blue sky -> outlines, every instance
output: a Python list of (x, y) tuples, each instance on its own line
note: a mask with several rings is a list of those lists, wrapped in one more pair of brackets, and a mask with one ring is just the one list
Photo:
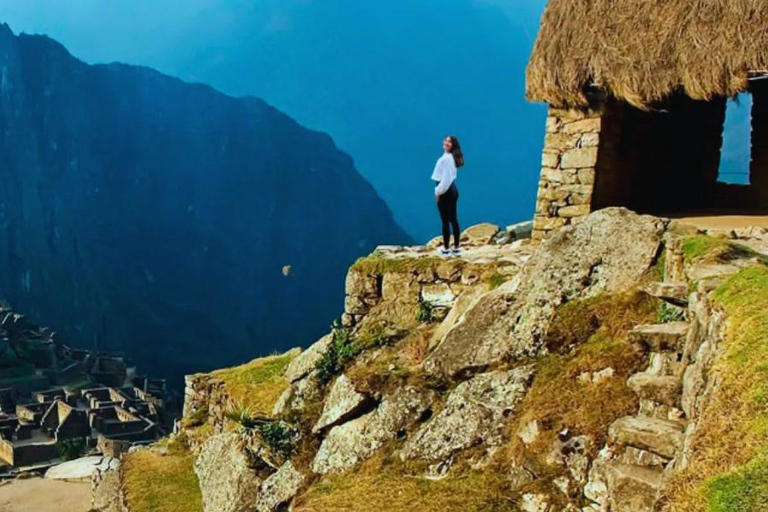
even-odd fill
[(8, 23), (15, 32), (44, 33), (64, 44), (75, 56), (92, 63), (117, 61), (149, 66), (182, 79), (207, 83), (229, 94), (259, 96), (311, 128), (329, 132), (341, 148), (352, 155), (360, 172), (368, 178), (390, 205), (398, 221), (421, 241), (437, 233), (439, 226), (428, 180), (444, 134), (454, 133), (460, 136), (469, 161), (460, 178), (462, 222), (466, 225), (484, 221), (510, 223), (532, 216), (543, 130), (544, 106), (528, 104), (524, 98), (524, 72), (545, 0), (392, 0), (386, 3), (355, 0), (69, 0), (0, 0), (0, 20)]

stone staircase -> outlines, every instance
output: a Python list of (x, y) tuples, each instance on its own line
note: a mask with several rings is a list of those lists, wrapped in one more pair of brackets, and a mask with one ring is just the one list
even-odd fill
[[(616, 420), (610, 427), (608, 447), (613, 456), (606, 462), (604, 470), (608, 501), (604, 510), (620, 512), (650, 512), (656, 506), (668, 474), (672, 470), (683, 447), (685, 431), (688, 422), (681, 405), (683, 378), (685, 370), (685, 348), (689, 325), (687, 321), (672, 322), (637, 326), (629, 334), (630, 341), (649, 355), (649, 366), (643, 371), (632, 375), (626, 384), (639, 396), (640, 403), (637, 414)], [(647, 290), (651, 294), (665, 301), (672, 307), (680, 308), (687, 306), (688, 289), (686, 284), (670, 283), (656, 283)]]

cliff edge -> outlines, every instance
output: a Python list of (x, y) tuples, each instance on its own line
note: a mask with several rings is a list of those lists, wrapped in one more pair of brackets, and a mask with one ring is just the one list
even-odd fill
[[(763, 229), (705, 233), (683, 223), (607, 208), (563, 229), (539, 246), (523, 241), (498, 245), (479, 241), (459, 259), (438, 259), (426, 248), (383, 248), (352, 266), (347, 276), (345, 312), (330, 333), (308, 348), (257, 360), (243, 366), (187, 377), (184, 417), (176, 434), (162, 444), (128, 454), (116, 475), (99, 475), (97, 493), (121, 496), (118, 504), (93, 503), (95, 509), (144, 512), (153, 496), (185, 496), (184, 509), (211, 512), (368, 510), (579, 512), (622, 511), (759, 510), (767, 495), (757, 483), (765, 465), (764, 379), (759, 378), (768, 356), (764, 335), (768, 329), (768, 237)], [(171, 479), (163, 477), (168, 466), (176, 468)]]

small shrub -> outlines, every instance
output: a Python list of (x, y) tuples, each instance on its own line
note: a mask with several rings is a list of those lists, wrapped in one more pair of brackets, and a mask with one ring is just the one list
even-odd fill
[(488, 285), (492, 290), (497, 288), (509, 280), (509, 277), (496, 272), (490, 276), (486, 281)]
[(343, 328), (337, 321), (332, 327), (332, 341), (328, 349), (322, 356), (316, 364), (317, 378), (318, 383), (323, 386), (332, 380), (333, 376), (341, 372), (345, 363), (349, 361), (359, 353), (358, 349), (353, 342), (349, 330)]
[(182, 428), (190, 428), (197, 427), (203, 425), (207, 421), (208, 417), (208, 406), (203, 406), (194, 411), (186, 417), (182, 418), (181, 423)]
[(685, 320), (685, 314), (683, 310), (670, 305), (666, 303), (660, 303), (657, 313), (657, 323), (667, 323), (681, 321)]
[(85, 452), (87, 445), (85, 438), (75, 438), (71, 439), (67, 439), (57, 442), (57, 448), (60, 458), (66, 461), (73, 460), (81, 457)]
[(263, 424), (258, 428), (262, 439), (267, 446), (274, 452), (285, 458), (289, 457), (295, 451), (295, 432), (286, 423), (279, 421), (273, 421)]
[(416, 316), (416, 320), (422, 323), (428, 324), (433, 323), (437, 321), (437, 317), (434, 310), (433, 306), (429, 303), (425, 301), (420, 300), (417, 307)]
[(269, 418), (264, 416), (254, 415), (250, 408), (246, 407), (238, 406), (226, 413), (227, 418), (238, 424), (238, 430), (242, 438), (248, 438), (254, 434), (258, 434), (267, 447), (274, 452), (284, 457), (290, 456), (294, 449), (294, 441), (295, 437), (294, 432), (285, 422)]

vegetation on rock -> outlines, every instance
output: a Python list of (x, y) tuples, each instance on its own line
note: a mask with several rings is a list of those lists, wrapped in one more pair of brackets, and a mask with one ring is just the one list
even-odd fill
[(240, 406), (264, 414), (271, 412), (279, 397), (289, 385), (282, 375), (286, 368), (296, 355), (293, 351), (285, 354), (256, 359), (241, 366), (215, 371), (209, 375), (220, 380), (226, 388), (227, 395)]
[(724, 353), (715, 369), (719, 379), (719, 386), (703, 415), (692, 447), (696, 455), (691, 465), (676, 478), (669, 510), (675, 512), (754, 512), (765, 510), (768, 504), (768, 401), (768, 266), (756, 265), (745, 269), (728, 279), (714, 291), (715, 303), (728, 314), (729, 322), (722, 348)]

